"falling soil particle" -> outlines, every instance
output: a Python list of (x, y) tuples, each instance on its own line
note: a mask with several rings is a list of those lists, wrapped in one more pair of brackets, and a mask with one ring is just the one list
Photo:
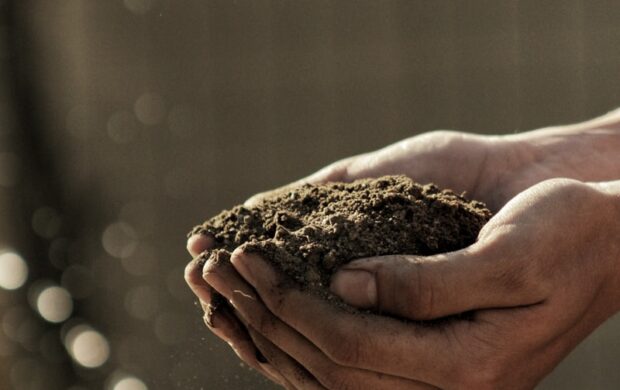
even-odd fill
[(491, 213), (482, 202), (468, 200), (449, 190), (442, 190), (433, 184), (421, 185), (404, 176), (386, 176), (376, 179), (363, 179), (348, 183), (306, 184), (271, 195), (252, 207), (238, 206), (225, 211), (194, 228), (190, 234), (203, 233), (215, 237), (215, 246), (202, 257), (216, 261), (227, 260), (234, 249), (244, 244), (244, 251), (260, 254), (301, 288), (332, 298), (327, 292), (331, 276), (341, 266), (355, 259), (383, 255), (404, 254), (425, 256), (464, 248), (474, 242), (481, 228), (491, 218)]

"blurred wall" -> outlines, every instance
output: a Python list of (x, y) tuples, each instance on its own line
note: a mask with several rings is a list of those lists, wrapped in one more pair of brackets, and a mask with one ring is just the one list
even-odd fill
[[(151, 389), (256, 389), (272, 387), (238, 363), (236, 357), (206, 331), (181, 274), (188, 257), (184, 249), (185, 234), (191, 226), (255, 193), (291, 181), (341, 157), (371, 150), (411, 135), (435, 129), (456, 129), (479, 133), (506, 133), (587, 119), (620, 106), (620, 1), (604, 1), (341, 1), (37, 0), (14, 1), (15, 16), (24, 34), (15, 37), (17, 55), (23, 57), (20, 77), (28, 77), (32, 116), (39, 125), (36, 138), (57, 194), (54, 205), (40, 203), (35, 209), (50, 207), (71, 228), (69, 233), (47, 233), (40, 237), (49, 248), (65, 247), (63, 260), (55, 267), (59, 283), (71, 293), (77, 314), (109, 341), (109, 358), (98, 369), (86, 369), (74, 362), (75, 382), (83, 388), (113, 388), (122, 375), (134, 375)], [(620, 318), (601, 328), (547, 379), (541, 388), (620, 388)], [(6, 312), (25, 301), (16, 297), (37, 281), (32, 275), (27, 285), (16, 292), (0, 293), (0, 308)], [(6, 341), (5, 368), (19, 360), (20, 341), (4, 335)], [(14, 388), (38, 388), (13, 369)], [(51, 261), (49, 253), (26, 260), (32, 264)]]

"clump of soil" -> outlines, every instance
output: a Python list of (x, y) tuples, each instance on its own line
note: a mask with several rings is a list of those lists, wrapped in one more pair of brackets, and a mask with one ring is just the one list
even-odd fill
[(212, 235), (215, 239), (215, 247), (203, 256), (225, 261), (236, 247), (245, 244), (244, 250), (260, 254), (302, 288), (326, 294), (332, 274), (342, 265), (355, 259), (374, 256), (396, 254), (429, 255), (461, 249), (473, 243), (480, 229), (491, 218), (491, 213), (483, 203), (467, 199), (449, 190), (441, 190), (433, 184), (421, 185), (404, 176), (387, 176), (376, 179), (363, 179), (348, 183), (307, 184), (267, 197), (254, 207), (236, 206), (219, 214), (194, 229), (190, 234), (201, 233)]

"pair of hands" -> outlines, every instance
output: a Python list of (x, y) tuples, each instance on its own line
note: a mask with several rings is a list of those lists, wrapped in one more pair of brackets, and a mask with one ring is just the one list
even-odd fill
[[(194, 260), (186, 268), (186, 280), (207, 311), (215, 290), (226, 298), (232, 305), (216, 313), (207, 325), (231, 346), (246, 363), (288, 389), (322, 389), (531, 388), (599, 324), (619, 310), (620, 249), (617, 224), (618, 202), (605, 186), (555, 177), (571, 177), (566, 164), (556, 156), (541, 152), (518, 137), (486, 137), (453, 132), (432, 132), (408, 139), (378, 151), (342, 160), (301, 181), (311, 182), (345, 181), (388, 174), (405, 174), (420, 182), (436, 182), (439, 186), (467, 192), (469, 197), (485, 201), (496, 214), (482, 230), (476, 243), (460, 251), (428, 257), (400, 255), (356, 260), (342, 268), (332, 279), (331, 290), (348, 303), (361, 308), (380, 308), (383, 313), (413, 320), (429, 320), (466, 312), (472, 315), (435, 326), (397, 320), (389, 316), (350, 314), (316, 297), (291, 288), (280, 282), (280, 275), (263, 260), (237, 249), (228, 263), (200, 265)], [(211, 237), (195, 236), (188, 240), (188, 249), (194, 257), (212, 246)], [(261, 194), (250, 199), (248, 203), (260, 202)]]

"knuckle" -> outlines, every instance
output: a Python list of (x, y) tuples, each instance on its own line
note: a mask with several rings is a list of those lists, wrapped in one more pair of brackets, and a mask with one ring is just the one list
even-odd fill
[(495, 280), (500, 290), (512, 294), (518, 293), (523, 298), (534, 301), (542, 300), (547, 297), (552, 287), (551, 280), (547, 277), (549, 272), (544, 269), (544, 265), (538, 262), (529, 261), (529, 259), (519, 259), (511, 264), (506, 264), (497, 271), (495, 276)]
[[(547, 262), (542, 261), (533, 261), (532, 258), (538, 256), (530, 251), (526, 251), (506, 246), (506, 243), (500, 239), (486, 245), (485, 248), (482, 248), (480, 254), (483, 258), (487, 259), (485, 265), (491, 268), (484, 280), (485, 284), (491, 286), (502, 292), (513, 295), (517, 294), (521, 298), (525, 298), (535, 301), (543, 299), (547, 297), (553, 287), (551, 275), (553, 271)], [(512, 253), (512, 255), (504, 255), (507, 253)]]
[(324, 179), (327, 181), (332, 181), (336, 180), (341, 181), (345, 181), (351, 178), (351, 173), (350, 171), (352, 163), (354, 160), (350, 158), (346, 158), (335, 162), (327, 166), (323, 172), (325, 174)]
[(276, 325), (276, 321), (274, 317), (265, 313), (263, 313), (257, 317), (254, 321), (256, 329), (259, 333), (267, 338), (274, 333)]
[(281, 316), (286, 309), (286, 292), (277, 290), (270, 288), (266, 291), (261, 294), (261, 298), (270, 311), (277, 316)]
[(351, 382), (346, 374), (340, 369), (334, 369), (321, 373), (319, 381), (327, 388), (331, 390), (357, 390), (362, 389), (362, 387)]
[(418, 319), (423, 320), (432, 318), (434, 313), (434, 305), (435, 287), (431, 278), (426, 268), (422, 262), (413, 260), (411, 264), (409, 277), (412, 282), (405, 285), (408, 291), (407, 307), (406, 310), (412, 319)]
[(362, 360), (362, 352), (363, 348), (359, 340), (350, 336), (344, 336), (338, 337), (334, 335), (332, 340), (327, 343), (326, 352), (327, 356), (336, 364), (347, 366), (358, 366)]
[(350, 345), (340, 346), (333, 348), (328, 352), (328, 356), (332, 359), (331, 360), (340, 365), (345, 365), (349, 366), (354, 365), (359, 360), (356, 346)]
[(531, 283), (526, 276), (525, 268), (519, 267), (502, 267), (496, 272), (495, 278), (496, 282), (502, 290), (513, 292), (517, 291), (528, 290), (531, 284), (535, 285), (535, 283)]
[(395, 255), (390, 257), (387, 261), (376, 266), (375, 273), (378, 280), (378, 284), (385, 287), (378, 290), (379, 296), (379, 309), (388, 311), (411, 319), (422, 320), (433, 318), (435, 310), (435, 295), (437, 278), (433, 278), (428, 267), (421, 258)]

